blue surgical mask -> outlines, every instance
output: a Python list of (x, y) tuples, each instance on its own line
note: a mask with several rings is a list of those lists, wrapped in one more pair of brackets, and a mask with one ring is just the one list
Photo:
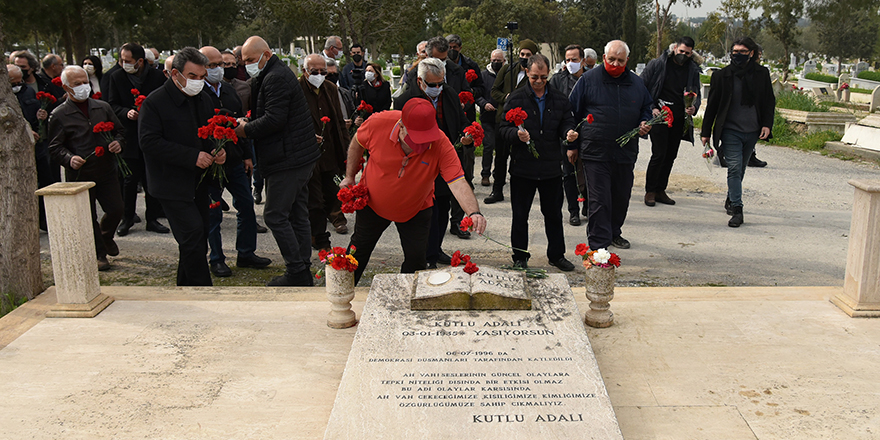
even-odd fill
[(427, 96), (431, 97), (432, 98), (437, 98), (441, 93), (443, 89), (443, 85), (441, 85), (437, 87), (428, 87), (424, 89), (423, 90)]
[(207, 80), (209, 83), (216, 84), (222, 80), (224, 71), (223, 68), (218, 66), (218, 67), (207, 69)]
[(247, 72), (250, 77), (255, 77), (259, 75), (262, 70), (259, 66), (260, 61), (261, 62), (263, 56), (262, 53), (260, 57), (256, 63), (248, 64), (245, 67)]

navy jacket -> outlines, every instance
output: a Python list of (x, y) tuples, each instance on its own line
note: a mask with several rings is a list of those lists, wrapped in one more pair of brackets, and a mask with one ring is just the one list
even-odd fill
[(243, 127), (248, 139), (253, 139), (260, 171), (264, 178), (276, 172), (313, 165), (321, 155), (307, 102), (302, 89), (295, 74), (273, 54), (258, 77), (252, 78), (252, 120)]
[(578, 140), (569, 145), (569, 149), (579, 148), (582, 160), (622, 163), (635, 163), (638, 155), (638, 135), (622, 148), (615, 139), (631, 130), (639, 127), (640, 122), (649, 120), (652, 116), (653, 100), (641, 78), (628, 69), (617, 78), (612, 77), (604, 68), (594, 68), (584, 73), (576, 84), (569, 97), (576, 123), (580, 123), (587, 115), (592, 114), (595, 121), (591, 124), (585, 122), (580, 125)]
[(566, 96), (548, 84), (545, 91), (545, 108), (541, 119), (539, 109), (533, 89), (528, 84), (511, 93), (506, 104), (506, 109), (522, 108), (528, 115), (522, 126), (528, 131), (538, 153), (537, 158), (529, 151), (526, 144), (520, 141), (517, 134), (518, 128), (503, 118), (499, 130), (500, 134), (511, 143), (511, 161), (509, 171), (511, 175), (530, 179), (539, 180), (562, 177), (563, 173), (561, 168), (562, 160), (567, 160), (562, 153), (561, 142), (569, 130), (574, 130), (575, 124), (571, 109), (571, 105)]

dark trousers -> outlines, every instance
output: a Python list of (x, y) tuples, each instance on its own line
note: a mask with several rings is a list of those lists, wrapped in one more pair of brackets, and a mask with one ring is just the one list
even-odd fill
[(650, 132), (650, 136), (652, 147), (652, 155), (647, 167), (645, 190), (647, 192), (660, 192), (666, 190), (673, 165), (678, 153), (683, 134), (683, 117), (674, 119), (672, 128), (662, 124), (653, 126)]
[[(451, 194), (439, 195), (435, 195), (434, 205), (431, 209), (431, 224), (428, 239), (426, 258), (427, 263), (437, 263), (439, 256), (442, 251), (442, 244), (446, 231), (451, 205), (451, 201), (455, 199)], [(460, 224), (460, 220), (458, 224), (452, 223), (449, 228), (458, 228)]]
[(611, 244), (612, 239), (621, 235), (621, 229), (626, 217), (634, 179), (633, 173), (634, 164), (626, 163), (603, 162), (584, 160), (583, 165), (587, 180), (587, 185), (589, 197), (589, 211), (587, 232), (590, 249), (608, 248)]
[(145, 201), (146, 209), (145, 213), (146, 221), (150, 221), (157, 220), (161, 206), (160, 202), (154, 197), (149, 194), (148, 185), (146, 178), (145, 163), (142, 158), (136, 159), (126, 157), (125, 159), (131, 171), (130, 175), (124, 178), (123, 196), (124, 204), (124, 212), (123, 217), (127, 222), (131, 222), (136, 213), (137, 195), (138, 182), (142, 184), (145, 196)]
[(505, 183), (508, 170), (507, 167), (507, 163), (510, 153), (510, 143), (505, 140), (501, 136), (497, 136), (496, 139), (494, 165), (495, 168), (493, 172), (494, 179), (492, 192), (498, 194), (502, 194), (503, 187)]
[[(475, 147), (471, 146), (463, 146), (461, 151), (458, 151), (458, 155), (463, 169), (466, 182), (470, 185), (471, 189), (474, 187), (473, 182), (475, 162)], [(464, 213), (457, 200), (453, 197), (451, 200), (451, 212), (450, 221), (453, 226), (458, 227), (464, 217)]]
[[(395, 222), (403, 251), (404, 259), (400, 269), (401, 273), (413, 273), (418, 270), (423, 270), (426, 266), (425, 258), (429, 232), (431, 224), (431, 207), (420, 211), (416, 215), (406, 222)], [(358, 262), (358, 267), (355, 272), (355, 284), (357, 284), (367, 266), (371, 255), (377, 243), (385, 230), (390, 225), (391, 221), (380, 216), (368, 206), (356, 212), (355, 229), (349, 245), (357, 248), (354, 255)]]
[(324, 249), (331, 247), (330, 238), (330, 233), (327, 229), (327, 221), (333, 212), (341, 209), (341, 203), (336, 196), (340, 188), (334, 181), (335, 173), (331, 171), (320, 172), (315, 170), (309, 180), (308, 185), (308, 207), (311, 237), (314, 238), (316, 248)]
[(585, 185), (585, 177), (583, 174), (583, 169), (582, 162), (579, 156), (578, 156), (575, 164), (570, 163), (565, 155), (567, 150), (563, 147), (563, 156), (566, 157), (563, 161), (562, 165), (563, 173), (563, 187), (568, 211), (570, 215), (579, 215), (581, 205), (577, 198), (584, 197), (583, 210), (586, 214), (588, 203)]
[(285, 263), (286, 269), (289, 274), (293, 274), (309, 268), (311, 264), (310, 229), (308, 204), (309, 196), (308, 182), (315, 164), (311, 164), (302, 167), (274, 172), (265, 178), (266, 199), (264, 209), (264, 218), (266, 225), (272, 232)]
[[(89, 189), (90, 202), (96, 253), (97, 258), (103, 258), (107, 256), (107, 250), (106, 243), (113, 240), (114, 235), (123, 215), (123, 203), (116, 172), (102, 175), (85, 175), (77, 176), (77, 181), (95, 181), (95, 186)], [(96, 202), (99, 203), (104, 214), (99, 222), (97, 218)], [(67, 177), (71, 177), (69, 171)]]
[(548, 240), (547, 251), (547, 256), (550, 261), (555, 261), (564, 256), (565, 249), (561, 210), (563, 194), (561, 178), (557, 177), (545, 180), (535, 180), (511, 175), (510, 181), (510, 196), (512, 212), (511, 244), (514, 249), (514, 261), (529, 260), (530, 253), (521, 251), (528, 250), (529, 236), (528, 220), (531, 207), (536, 191), (538, 192), (545, 233)]
[(212, 281), (206, 256), (208, 250), (207, 237), (209, 225), (209, 209), (210, 199), (206, 185), (201, 185), (196, 191), (195, 201), (185, 201), (165, 199), (161, 199), (165, 214), (174, 237), (178, 244), (179, 254), (179, 260), (177, 274), (177, 286), (212, 286)]
[[(45, 143), (37, 143), (35, 146), (35, 157), (38, 185), (38, 189), (50, 185), (54, 183), (51, 166), (50, 157)], [(46, 215), (43, 198), (39, 197), (39, 223), (42, 230), (47, 230)]]
[[(226, 168), (227, 181), (225, 187), (233, 197), (233, 206), (237, 212), (236, 250), (239, 258), (246, 258), (253, 257), (257, 244), (257, 226), (254, 208), (254, 202), (249, 179), (241, 162), (235, 166)], [(210, 209), (209, 220), (208, 243), (210, 247), (210, 262), (216, 262), (225, 261), (225, 257), (222, 247), (221, 224), (223, 219), (223, 212), (220, 208)], [(211, 185), (208, 190), (212, 201), (220, 201), (223, 194), (223, 188)]]
[(253, 188), (258, 192), (262, 192), (264, 185), (264, 180), (261, 173), (260, 174), (260, 169), (257, 165), (257, 158), (255, 149), (251, 143), (250, 147), (252, 152), (252, 161), (254, 166), (252, 175), (253, 179)]
[(483, 153), (481, 161), (482, 168), (481, 173), (481, 177), (487, 177), (492, 174), (493, 154), (495, 149), (496, 135), (497, 128), (495, 124), (489, 124), (484, 122), (483, 125), (484, 132), (483, 149)]

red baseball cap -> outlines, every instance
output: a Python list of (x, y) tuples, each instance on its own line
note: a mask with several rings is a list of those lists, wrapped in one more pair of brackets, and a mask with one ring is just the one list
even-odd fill
[(438, 139), (444, 135), (437, 125), (436, 118), (436, 111), (433, 105), (429, 101), (419, 98), (412, 98), (404, 106), (402, 110), (402, 122), (408, 134), (413, 141), (420, 144), (430, 143)]

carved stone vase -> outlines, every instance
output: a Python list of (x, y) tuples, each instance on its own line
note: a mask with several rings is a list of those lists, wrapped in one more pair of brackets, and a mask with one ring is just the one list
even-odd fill
[(356, 315), (351, 309), (351, 302), (355, 295), (354, 286), (354, 273), (346, 270), (337, 270), (328, 265), (325, 268), (325, 276), (326, 290), (328, 298), (331, 303), (331, 310), (328, 316), (328, 320), (327, 325), (332, 328), (339, 329), (348, 328), (357, 324)]
[(590, 302), (590, 309), (586, 312), (584, 320), (586, 325), (596, 328), (603, 328), (610, 327), (613, 323), (613, 314), (610, 310), (610, 302), (613, 298), (616, 275), (615, 267), (604, 268), (592, 266), (586, 270), (585, 278), (586, 284), (586, 295)]

